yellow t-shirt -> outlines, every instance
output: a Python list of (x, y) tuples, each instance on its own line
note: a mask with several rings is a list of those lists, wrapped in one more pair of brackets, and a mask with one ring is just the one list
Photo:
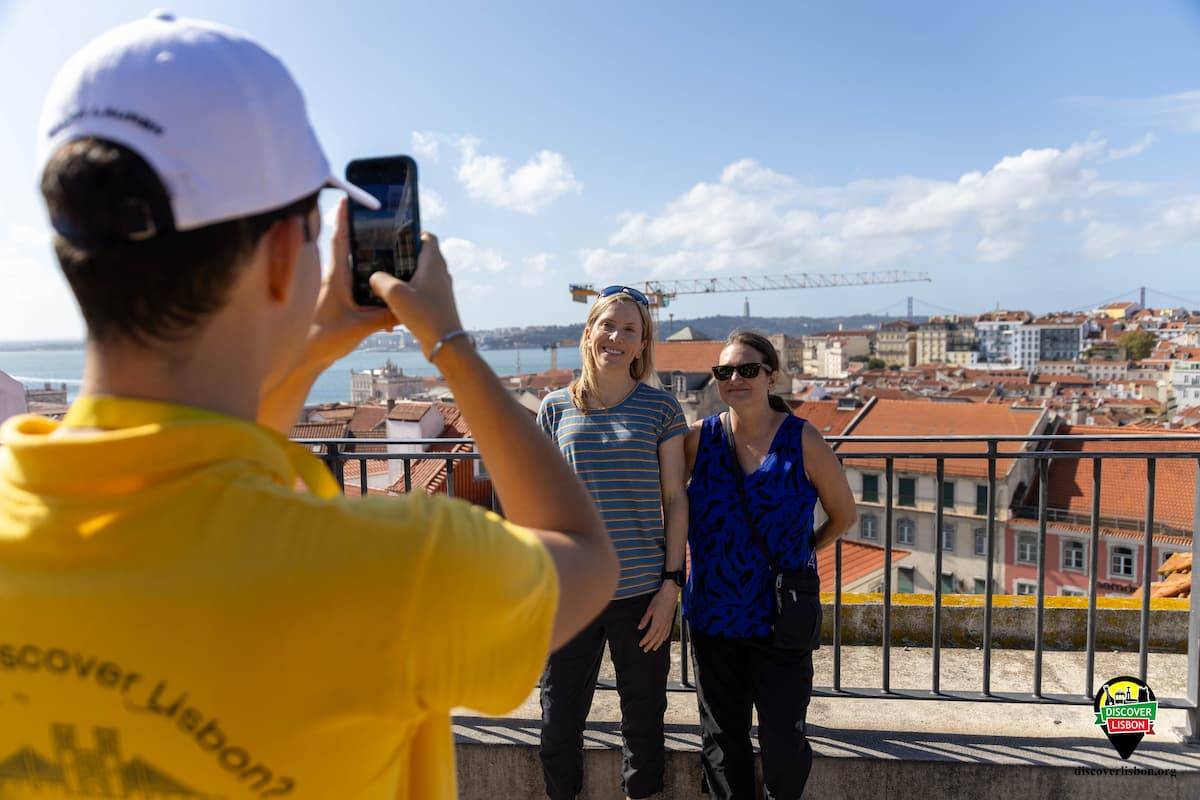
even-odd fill
[(56, 436), (57, 423), (31, 415), (13, 418), (0, 429), (0, 710), (0, 798), (95, 796), (141, 797), (372, 798), (427, 800), (455, 797), (455, 777), (449, 708), (461, 706), (502, 714), (521, 702), (534, 683), (547, 653), (559, 589), (550, 554), (530, 532), (462, 501), (424, 496), (344, 498), (319, 460), (257, 424), (197, 409), (118, 398), (82, 398), (74, 404), (63, 424), (90, 431)]

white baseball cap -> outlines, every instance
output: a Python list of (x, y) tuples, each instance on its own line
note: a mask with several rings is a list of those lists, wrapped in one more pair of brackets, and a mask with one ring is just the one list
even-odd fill
[(222, 26), (158, 11), (145, 18), (110, 30), (71, 57), (56, 76), (45, 102), (39, 126), (37, 165), (38, 181), (52, 155), (65, 143), (87, 137), (109, 140), (133, 150), (152, 167), (168, 192), (176, 230), (187, 230), (282, 208), (327, 186), (345, 190), (354, 201), (373, 209), (380, 205), (372, 195), (334, 175), (310, 123), (301, 91), (279, 58), (241, 33)]

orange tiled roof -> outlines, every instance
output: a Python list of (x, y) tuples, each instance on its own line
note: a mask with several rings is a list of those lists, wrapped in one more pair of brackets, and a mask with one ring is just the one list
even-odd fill
[(365, 404), (355, 408), (349, 423), (350, 430), (357, 434), (384, 428), (389, 409), (385, 405)]
[[(1042, 416), (1042, 411), (1021, 409), (1005, 405), (970, 403), (952, 404), (891, 400), (879, 398), (852, 433), (863, 436), (1033, 435)], [(929, 452), (955, 452), (964, 453), (985, 452), (983, 443), (930, 442), (884, 444), (851, 442), (839, 446), (839, 453), (891, 451), (916, 453)], [(945, 475), (964, 477), (987, 477), (987, 459), (954, 459), (945, 461)], [(906, 472), (934, 473), (936, 468), (934, 460), (906, 459), (896, 461), (897, 469)], [(883, 469), (883, 459), (848, 459), (846, 463), (862, 468)], [(1024, 446), (1019, 442), (1002, 442), (998, 445), (1000, 453), (1016, 452)], [(997, 464), (998, 476), (1005, 476), (1013, 466), (1013, 459), (1000, 459)]]
[(420, 420), (431, 408), (433, 404), (426, 402), (398, 402), (387, 414), (387, 419), (398, 421), (415, 422)]
[[(1146, 464), (1141, 459), (1103, 459), (1100, 501), (1101, 515), (1139, 521), (1144, 518), (1146, 503)], [(1159, 459), (1156, 469), (1155, 521), (1185, 530), (1191, 530), (1193, 512), (1196, 465), (1192, 459)], [(1087, 515), (1091, 513), (1093, 459), (1054, 459), (1050, 467), (1048, 497), (1050, 507)], [(1110, 441), (1059, 441), (1056, 449), (1081, 452), (1142, 451), (1197, 451), (1197, 444), (1184, 441), (1144, 441), (1132, 442)], [(1059, 432), (1068, 435), (1129, 434), (1126, 429), (1094, 426), (1064, 426)], [(1036, 476), (1025, 501), (1034, 503), (1038, 501)]]
[(672, 342), (654, 342), (654, 365), (657, 372), (707, 373), (713, 365), (718, 363), (720, 353), (725, 346), (724, 341), (676, 341)]
[[(345, 461), (343, 468), (344, 492), (347, 496), (361, 496), (360, 477), (360, 464), (365, 463), (355, 459)], [(369, 459), (365, 461), (367, 478), (388, 473), (388, 461), (380, 459)], [(387, 494), (386, 489), (372, 487), (368, 487), (368, 494)]]
[[(454, 495), (481, 506), (490, 507), (492, 492), (492, 485), (490, 479), (475, 479), (473, 461), (466, 459), (452, 461), (454, 472)], [(413, 459), (410, 472), (413, 491), (431, 494), (448, 492), (448, 461), (436, 458)], [(473, 435), (470, 428), (457, 406), (440, 402), (434, 404), (442, 414), (445, 424), (438, 438), (447, 439), (471, 439)], [(428, 453), (464, 453), (473, 451), (473, 446), (468, 444), (436, 444), (429, 447)], [(404, 478), (400, 477), (389, 489), (389, 493), (405, 494)]]
[[(343, 422), (326, 422), (324, 423), (302, 423), (294, 425), (289, 433), (289, 439), (331, 439), (346, 438), (348, 434), (347, 424)], [(314, 453), (325, 453), (327, 449), (325, 445), (308, 445), (307, 447)]]
[[(842, 538), (842, 587), (850, 585), (883, 569), (885, 562), (885, 551), (883, 547), (848, 538)], [(835, 586), (836, 558), (834, 549), (836, 541), (819, 549), (817, 555), (820, 583), (824, 591), (833, 591)], [(909, 555), (909, 551), (893, 548), (892, 553), (892, 564), (899, 562)]]
[[(1100, 533), (1105, 536), (1139, 542), (1144, 542), (1144, 533), (1134, 530), (1100, 526)], [(1080, 534), (1090, 534), (1090, 526), (1086, 524), (1071, 523), (1067, 522), (1048, 520), (1048, 530), (1052, 532), (1064, 532)], [(1191, 542), (1190, 536), (1157, 533), (1153, 534), (1153, 543), (1160, 545), (1166, 544), (1178, 546), (1190, 546)], [(1036, 532), (1039, 524), (1037, 520), (1026, 517), (1014, 517), (1009, 524), (1013, 529), (1025, 532), (1031, 531)]]
[(817, 401), (804, 401), (793, 404), (793, 412), (795, 416), (805, 419), (811, 424), (824, 436), (840, 436), (856, 415), (861, 412), (862, 408), (844, 409), (839, 409), (836, 401), (830, 400), (819, 400)]

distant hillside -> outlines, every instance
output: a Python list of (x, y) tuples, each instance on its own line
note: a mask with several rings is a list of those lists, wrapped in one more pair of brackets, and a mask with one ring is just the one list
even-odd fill
[[(718, 316), (660, 322), (658, 333), (660, 339), (689, 326), (713, 339), (723, 339), (736, 328), (749, 328), (766, 334), (781, 333), (791, 336), (798, 336), (841, 328), (851, 330), (872, 326), (876, 327), (900, 318), (871, 315), (852, 315), (831, 317), (762, 317)], [(539, 348), (555, 342), (577, 341), (582, 332), (582, 324), (556, 326), (534, 326), (518, 329), (483, 330), (474, 332), (486, 349), (522, 348)], [(925, 318), (915, 318), (919, 322)]]

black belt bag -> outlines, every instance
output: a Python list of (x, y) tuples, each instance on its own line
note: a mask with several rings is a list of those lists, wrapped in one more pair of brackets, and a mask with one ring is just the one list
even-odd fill
[(745, 492), (744, 475), (737, 457), (730, 416), (726, 412), (720, 417), (733, 461), (735, 480), (751, 534), (767, 561), (773, 577), (774, 603), (772, 625), (772, 645), (778, 648), (792, 650), (815, 650), (820, 648), (822, 612), (819, 594), (820, 590), (819, 576), (813, 572), (794, 570), (781, 570), (754, 522)]

